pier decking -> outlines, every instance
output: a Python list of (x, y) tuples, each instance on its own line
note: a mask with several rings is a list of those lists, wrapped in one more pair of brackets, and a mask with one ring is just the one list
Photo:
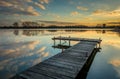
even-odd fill
[(58, 38), (53, 38), (53, 40), (60, 40), (58, 39), (63, 40), (80, 41), (80, 42), (73, 46), (67, 49), (61, 53), (58, 54), (38, 64), (19, 74), (12, 78), (13, 79), (75, 79), (78, 74), (84, 66), (88, 60), (94, 49), (101, 41), (100, 39), (87, 39), (75, 38), (61, 37), (63, 38), (56, 37)]

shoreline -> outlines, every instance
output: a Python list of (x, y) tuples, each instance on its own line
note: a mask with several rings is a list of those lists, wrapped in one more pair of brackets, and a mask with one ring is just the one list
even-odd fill
[(72, 27), (68, 28), (64, 27), (59, 27), (55, 28), (49, 27), (0, 27), (0, 29), (110, 29), (117, 30), (115, 29), (120, 30), (120, 28), (107, 27), (106, 28), (94, 27)]

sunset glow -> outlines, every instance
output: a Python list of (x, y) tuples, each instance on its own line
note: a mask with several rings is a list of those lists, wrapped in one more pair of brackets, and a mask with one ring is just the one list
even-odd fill
[(18, 21), (16, 22), (30, 21), (37, 22), (41, 21), (46, 24), (52, 24), (53, 21), (58, 23), (55, 24), (60, 24), (57, 22), (65, 22), (62, 24), (68, 24), (70, 23), (83, 25), (94, 26), (98, 24), (102, 24), (105, 23), (109, 25), (120, 25), (120, 0), (0, 0), (0, 25), (11, 25), (15, 22)]

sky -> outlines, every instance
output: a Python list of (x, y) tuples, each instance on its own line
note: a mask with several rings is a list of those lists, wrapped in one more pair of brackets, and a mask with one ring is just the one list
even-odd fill
[(60, 25), (61, 24), (76, 24), (92, 26), (96, 26), (97, 24), (101, 24), (106, 23), (111, 25), (114, 24), (120, 24), (120, 0), (0, 0), (0, 25), (11, 25), (15, 22), (19, 22), (30, 21), (43, 23), (47, 24), (55, 24), (55, 23)]

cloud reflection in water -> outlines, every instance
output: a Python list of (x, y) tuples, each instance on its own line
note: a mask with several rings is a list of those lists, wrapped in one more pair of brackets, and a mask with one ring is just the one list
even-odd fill
[(117, 74), (120, 78), (120, 58), (115, 58), (117, 59), (112, 59), (109, 63), (113, 65), (115, 67), (113, 67), (117, 72), (119, 74)]
[[(7, 49), (4, 45), (2, 48), (0, 48), (1, 55), (0, 53), (0, 74), (4, 73), (6, 73), (7, 76), (8, 78), (14, 74), (18, 73), (38, 63), (42, 61), (44, 58), (49, 56), (49, 52), (46, 51), (46, 47), (45, 46), (41, 46), (40, 40), (37, 40), (29, 42), (25, 43), (27, 42), (23, 43), (15, 43), (11, 45), (11, 44), (8, 45), (12, 47), (8, 48)], [(4, 75), (6, 74), (4, 74), (2, 74)]]

